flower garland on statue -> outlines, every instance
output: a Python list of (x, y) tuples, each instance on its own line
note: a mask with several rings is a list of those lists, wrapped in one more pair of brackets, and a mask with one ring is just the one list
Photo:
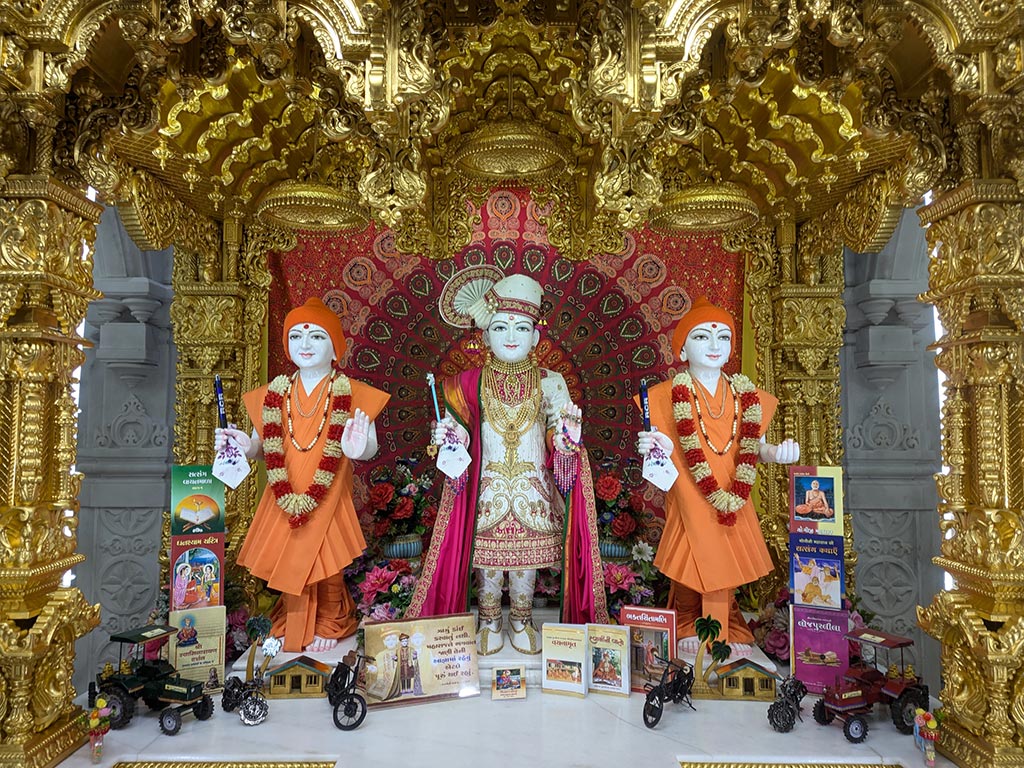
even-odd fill
[[(697, 434), (698, 426), (694, 420), (691, 398), (695, 397), (691, 375), (687, 370), (674, 377), (672, 391), (673, 415), (676, 420), (680, 445), (697, 486), (716, 511), (719, 524), (726, 526), (735, 526), (738, 511), (749, 499), (756, 476), (755, 466), (759, 455), (762, 411), (756, 389), (750, 379), (739, 373), (726, 381), (739, 401), (741, 412), (739, 436), (740, 451), (738, 456), (735, 477), (730, 490), (722, 489), (714, 476)], [(700, 431), (705, 431), (701, 420)]]
[[(268, 484), (273, 490), (278, 506), (288, 514), (290, 528), (299, 528), (307, 522), (333, 482), (343, 454), (341, 444), (342, 435), (351, 410), (351, 387), (348, 377), (337, 373), (330, 385), (329, 417), (322, 421), (315, 440), (306, 451), (319, 440), (325, 421), (327, 425), (327, 438), (320, 461), (311, 483), (305, 493), (299, 494), (294, 491), (284, 461), (284, 426), (282, 407), (291, 392), (291, 378), (285, 375), (278, 376), (270, 384), (263, 403), (264, 452)], [(289, 414), (287, 431), (291, 434), (291, 419)]]

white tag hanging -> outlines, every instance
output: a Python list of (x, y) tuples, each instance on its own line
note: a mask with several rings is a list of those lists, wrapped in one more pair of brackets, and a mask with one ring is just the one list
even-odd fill
[(234, 489), (250, 474), (251, 468), (244, 453), (233, 438), (229, 436), (225, 440), (223, 448), (217, 452), (212, 469), (212, 474), (230, 488)]
[(669, 456), (655, 443), (645, 458), (643, 464), (642, 476), (647, 480), (664, 492), (668, 491), (673, 485), (679, 474), (677, 469)]

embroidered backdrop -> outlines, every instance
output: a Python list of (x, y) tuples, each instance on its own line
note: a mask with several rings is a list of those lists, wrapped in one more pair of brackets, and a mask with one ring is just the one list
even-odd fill
[[(425, 377), (429, 371), (441, 378), (483, 363), (478, 333), (451, 328), (437, 317), (437, 300), (445, 280), (467, 264), (494, 263), (507, 274), (522, 272), (535, 278), (544, 288), (547, 325), (541, 329), (540, 362), (564, 375), (574, 400), (584, 407), (584, 437), (594, 459), (619, 464), (635, 456), (634, 444), (641, 417), (631, 401), (642, 377), (658, 381), (677, 373), (669, 346), (673, 328), (694, 297), (702, 295), (731, 311), (742, 327), (743, 257), (722, 250), (716, 238), (669, 238), (647, 230), (625, 233), (623, 250), (581, 263), (567, 261), (548, 243), (541, 210), (524, 190), (494, 190), (480, 211), (472, 242), (450, 260), (436, 261), (396, 252), (391, 231), (370, 227), (362, 232), (328, 236), (305, 234), (295, 250), (268, 256), (273, 279), (269, 299), (269, 372), (271, 376), (294, 370), (279, 343), (285, 313), (312, 296), (320, 296), (340, 317), (350, 344), (341, 366), (348, 374), (391, 393), (392, 399), (377, 424), (381, 449), (372, 466), (392, 466), (398, 457), (422, 458), (434, 413)], [(739, 370), (741, 338), (737, 327), (729, 371)]]

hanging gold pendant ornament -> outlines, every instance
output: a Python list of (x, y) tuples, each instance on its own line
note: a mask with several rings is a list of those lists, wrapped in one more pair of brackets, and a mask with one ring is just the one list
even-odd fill
[(759, 220), (759, 208), (744, 188), (731, 182), (718, 181), (693, 184), (664, 196), (661, 206), (651, 215), (650, 228), (668, 234), (733, 231), (748, 228)]

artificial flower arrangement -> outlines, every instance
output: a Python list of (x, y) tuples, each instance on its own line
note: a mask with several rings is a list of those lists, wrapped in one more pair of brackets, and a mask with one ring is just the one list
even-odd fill
[(435, 471), (432, 466), (418, 474), (414, 472), (416, 461), (399, 459), (394, 467), (377, 471), (369, 486), (367, 503), (363, 511), (362, 520), (367, 534), (372, 543), (379, 545), (403, 536), (416, 535), (423, 536), (432, 530), (437, 513), (437, 503), (433, 493), (435, 482)]
[(596, 478), (594, 484), (599, 538), (603, 540), (617, 542), (629, 547), (639, 540), (644, 539), (644, 499), (639, 490), (628, 487), (619, 473), (605, 465)]
[(105, 698), (98, 696), (88, 712), (82, 713), (84, 727), (90, 739), (91, 758), (93, 763), (99, 763), (102, 756), (103, 737), (110, 729), (110, 708)]
[(403, 559), (377, 560), (365, 555), (352, 563), (345, 571), (345, 578), (360, 615), (371, 621), (386, 621), (402, 619), (411, 602), (417, 579), (409, 562)]
[[(667, 597), (669, 582), (653, 565), (655, 550), (664, 523), (647, 509), (645, 498), (637, 486), (627, 482), (613, 466), (606, 462), (601, 465), (601, 469), (595, 480), (596, 507), (599, 539), (621, 545), (625, 550), (626, 556), (603, 562), (603, 567), (609, 615), (617, 621), (622, 605), (663, 605)], [(632, 460), (627, 460), (626, 472), (639, 469)]]

